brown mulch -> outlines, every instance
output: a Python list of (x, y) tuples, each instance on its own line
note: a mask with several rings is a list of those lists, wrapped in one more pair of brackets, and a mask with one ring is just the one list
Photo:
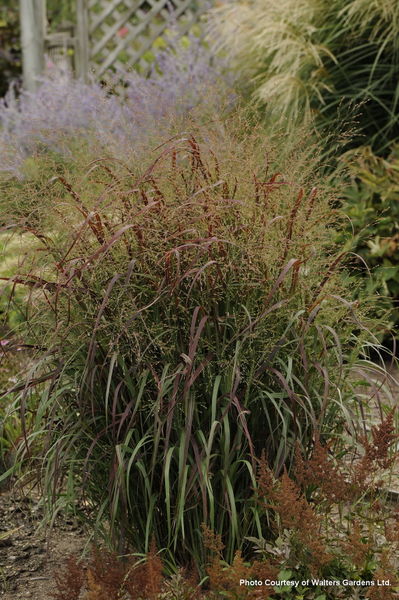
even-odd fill
[(51, 593), (54, 589), (53, 573), (62, 565), (65, 558), (71, 554), (80, 554), (85, 546), (86, 538), (80, 527), (71, 520), (57, 520), (50, 531), (38, 530), (42, 515), (38, 500), (37, 494), (31, 493), (26, 495), (20, 491), (8, 491), (0, 494), (0, 600), (52, 600)]

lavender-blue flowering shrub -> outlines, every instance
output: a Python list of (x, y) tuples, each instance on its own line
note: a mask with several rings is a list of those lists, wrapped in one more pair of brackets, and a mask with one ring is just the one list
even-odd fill
[(178, 119), (200, 111), (205, 115), (218, 111), (233, 99), (228, 90), (231, 84), (220, 60), (215, 59), (199, 38), (191, 34), (183, 39), (172, 38), (168, 47), (160, 51), (148, 77), (133, 72), (115, 74), (113, 84), (106, 87), (93, 81), (87, 84), (73, 79), (70, 73), (53, 69), (47, 76), (42, 78), (40, 88), (34, 93), (23, 91), (18, 98), (13, 88), (0, 103), (0, 171), (21, 177), (24, 160), (48, 149), (65, 156), (71, 153), (71, 141), (81, 138), (90, 146), (107, 149), (108, 154), (123, 159), (136, 152), (154, 136), (164, 135), (173, 130), (173, 123)]
[(151, 69), (149, 78), (145, 79), (135, 72), (130, 73), (125, 79), (128, 83), (127, 96), (130, 102), (143, 106), (149, 102), (152, 106), (152, 115), (161, 118), (172, 111), (179, 115), (184, 114), (196, 109), (200, 109), (203, 115), (208, 110), (219, 110), (224, 103), (230, 104), (234, 99), (234, 94), (225, 92), (233, 87), (233, 76), (221, 58), (213, 56), (208, 49), (197, 36), (192, 34), (180, 39), (173, 30), (168, 48), (159, 54)]

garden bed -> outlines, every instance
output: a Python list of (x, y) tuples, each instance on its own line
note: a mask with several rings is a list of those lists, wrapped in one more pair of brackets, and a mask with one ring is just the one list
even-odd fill
[(53, 575), (64, 562), (66, 557), (71, 554), (81, 554), (86, 539), (82, 531), (72, 520), (60, 518), (56, 520), (51, 532), (38, 529), (42, 514), (37, 493), (33, 492), (26, 494), (20, 490), (15, 490), (0, 494), (0, 597), (4, 600), (25, 600), (29, 597), (33, 600), (50, 600), (54, 585)]

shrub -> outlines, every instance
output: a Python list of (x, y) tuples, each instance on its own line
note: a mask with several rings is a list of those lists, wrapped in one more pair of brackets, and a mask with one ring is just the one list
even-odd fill
[(175, 120), (200, 111), (204, 119), (234, 100), (230, 90), (232, 81), (227, 75), (223, 62), (213, 58), (210, 52), (196, 35), (190, 34), (181, 42), (171, 30), (169, 47), (160, 50), (148, 78), (133, 71), (129, 73), (120, 72), (107, 87), (92, 81), (88, 84), (73, 79), (69, 73), (53, 69), (48, 76), (42, 78), (40, 88), (34, 93), (22, 91), (18, 98), (13, 87), (0, 102), (0, 171), (20, 178), (26, 175), (23, 164), (26, 160), (49, 150), (68, 160), (76, 149), (76, 141), (97, 152), (103, 150), (115, 158), (124, 159), (128, 156), (139, 155), (141, 147), (147, 146), (151, 138), (172, 134)]
[[(365, 147), (343, 157), (350, 167), (351, 182), (343, 193), (344, 202), (343, 207), (351, 222), (351, 232), (353, 237), (347, 232), (352, 248), (360, 258), (358, 265), (365, 277), (365, 294), (377, 294), (380, 298), (380, 311), (389, 310), (390, 328), (394, 327), (399, 322), (399, 210), (398, 206), (399, 192), (399, 155), (396, 146), (386, 159), (376, 156), (369, 147)], [(343, 239), (346, 233), (341, 231), (340, 235)], [(368, 269), (364, 268), (366, 262)]]
[(151, 536), (172, 562), (204, 564), (201, 523), (222, 536), (227, 560), (232, 560), (236, 550), (246, 551), (245, 537), (259, 534), (260, 522), (254, 497), (256, 456), (264, 449), (277, 476), (291, 465), (296, 442), (306, 451), (317, 431), (323, 440), (337, 437), (343, 426), (353, 427), (348, 406), (355, 409), (353, 367), (362, 348), (375, 340), (367, 328), (367, 310), (352, 302), (353, 283), (342, 267), (343, 252), (334, 243), (334, 228), (340, 215), (330, 207), (332, 197), (317, 172), (317, 150), (303, 142), (287, 149), (285, 139), (268, 140), (262, 131), (246, 131), (239, 114), (233, 121), (190, 130), (164, 143), (155, 159), (127, 166), (102, 159), (92, 162), (82, 175), (59, 176), (39, 191), (32, 218), (16, 220), (14, 211), (6, 220), (9, 235), (22, 235), (37, 251), (21, 252), (20, 266), (7, 282), (24, 288), (27, 320), (14, 335), (37, 349), (37, 360), (27, 377), (16, 389), (23, 389), (23, 406), (29, 389), (37, 401), (33, 430), (26, 436), (54, 510), (64, 507), (77, 511), (82, 496), (91, 504), (96, 526), (123, 548), (127, 542), (140, 551), (148, 551)]
[(9, 6), (9, 2), (2, 2), (2, 7), (0, 13), (0, 97), (4, 96), (12, 82), (20, 81), (21, 76), (20, 38), (18, 11), (13, 7)]

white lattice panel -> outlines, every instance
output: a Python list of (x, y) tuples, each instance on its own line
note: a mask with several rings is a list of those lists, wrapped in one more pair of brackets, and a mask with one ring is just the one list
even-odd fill
[(177, 24), (182, 36), (187, 33), (194, 24), (199, 21), (200, 14), (206, 10), (207, 2), (188, 0), (87, 0), (88, 60), (90, 68), (94, 71), (97, 77), (104, 77), (110, 68), (119, 68), (124, 69), (139, 65), (142, 71), (148, 70), (152, 51), (156, 54), (157, 42), (163, 35), (172, 22)]

